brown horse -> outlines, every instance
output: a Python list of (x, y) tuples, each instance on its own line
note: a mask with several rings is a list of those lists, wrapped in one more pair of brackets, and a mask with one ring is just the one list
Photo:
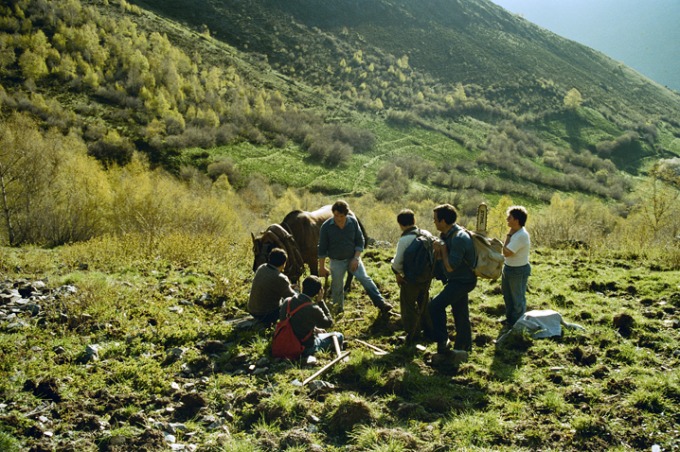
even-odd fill
[[(318, 275), (318, 263), (317, 250), (320, 227), (325, 221), (333, 216), (330, 204), (311, 212), (296, 210), (289, 212), (280, 224), (272, 224), (258, 237), (251, 233), (253, 244), (254, 261), (253, 266), (253, 272), (265, 262), (268, 254), (272, 248), (277, 247), (283, 248), (289, 256), (284, 272), (294, 284), (298, 281), (304, 271), (304, 264), (307, 264), (311, 274)], [(364, 237), (364, 246), (367, 242), (367, 237), (364, 226), (357, 218)], [(345, 290), (349, 290), (352, 279), (352, 274), (348, 273)], [(351, 211), (352, 216), (356, 217)]]

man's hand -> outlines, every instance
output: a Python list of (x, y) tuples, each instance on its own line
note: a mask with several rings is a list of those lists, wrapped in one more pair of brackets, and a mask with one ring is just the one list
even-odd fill
[(395, 273), (396, 279), (396, 281), (398, 285), (399, 286), (403, 285), (405, 281), (405, 279), (402, 275), (397, 273), (396, 275)]
[(350, 272), (353, 273), (356, 271), (359, 265), (359, 258), (355, 257), (350, 261), (349, 268)]

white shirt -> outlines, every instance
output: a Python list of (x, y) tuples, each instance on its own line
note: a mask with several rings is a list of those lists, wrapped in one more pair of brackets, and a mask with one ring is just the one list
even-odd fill
[(393, 270), (399, 274), (404, 275), (404, 255), (405, 251), (408, 247), (415, 239), (417, 235), (410, 233), (405, 235), (401, 236), (397, 244), (395, 256), (392, 261), (392, 266)]
[(507, 248), (514, 253), (513, 256), (505, 257), (505, 264), (511, 267), (520, 267), (529, 264), (530, 236), (524, 227), (523, 227), (512, 235), (506, 247)]

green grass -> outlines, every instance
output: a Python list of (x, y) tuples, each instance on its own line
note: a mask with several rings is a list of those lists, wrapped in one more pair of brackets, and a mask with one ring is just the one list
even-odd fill
[[(184, 250), (169, 250), (146, 258), (113, 251), (118, 247), (127, 249), (131, 243), (111, 239), (104, 249), (111, 259), (98, 258), (100, 240), (51, 250), (3, 248), (3, 279), (45, 278), (53, 288), (72, 283), (79, 291), (45, 308), (38, 318), (22, 315), (28, 326), (15, 332), (0, 324), (0, 369), (5, 376), (0, 385), (4, 406), (0, 411), (0, 440), (9, 451), (14, 443), (29, 447), (58, 448), (59, 441), (76, 441), (86, 452), (124, 437), (130, 447), (142, 444), (144, 428), (161, 436), (166, 423), (183, 422), (190, 431), (177, 433), (178, 442), (196, 444), (210, 450), (306, 450), (315, 444), (326, 450), (439, 450), (443, 448), (488, 450), (647, 449), (656, 443), (669, 450), (680, 445), (675, 425), (680, 397), (676, 350), (680, 347), (677, 327), (680, 272), (643, 259), (631, 268), (628, 257), (584, 256), (578, 250), (533, 250), (528, 309), (558, 309), (566, 320), (584, 325), (586, 332), (565, 330), (562, 338), (537, 340), (521, 335), (501, 349), (494, 345), (504, 307), (498, 282), (481, 281), (470, 297), (475, 346), (469, 360), (456, 373), (428, 365), (434, 346), (428, 343), (425, 353), (400, 343), (401, 326), (397, 317), (383, 323), (358, 284), (348, 296), (345, 313), (333, 328), (344, 332), (351, 355), (320, 378), (336, 387), (320, 394), (291, 384), (303, 380), (318, 368), (269, 358), (270, 330), (239, 330), (226, 322), (243, 313), (250, 282), (250, 260), (225, 259), (225, 249), (200, 246), (189, 268), (169, 256), (186, 254)], [(31, 391), (29, 382), (54, 381), (62, 400), (54, 405), (59, 417), (46, 412), (56, 436), (50, 439), (32, 434), (42, 421), (26, 414), (42, 407), (45, 401)], [(387, 298), (396, 302), (399, 296), (389, 265), (392, 248), (372, 248), (364, 255), (369, 272)], [(206, 405), (198, 414), (182, 419), (182, 397), (198, 393)], [(624, 312), (635, 320), (631, 335), (621, 336), (613, 319)], [(222, 420), (230, 436), (209, 429), (204, 414)], [(80, 360), (88, 344), (99, 346), (99, 360), (87, 363)], [(82, 430), (82, 425), (110, 418), (110, 431)], [(391, 353), (379, 357), (352, 339), (361, 338)], [(88, 269), (63, 268), (64, 262), (90, 262)], [(222, 304), (203, 304), (203, 299), (219, 295)], [(332, 352), (318, 355), (321, 366), (332, 358)], [(77, 431), (71, 439), (62, 435), (65, 431)]]

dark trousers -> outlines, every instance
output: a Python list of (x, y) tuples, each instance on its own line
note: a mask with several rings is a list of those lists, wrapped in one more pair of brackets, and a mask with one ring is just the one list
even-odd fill
[(266, 326), (270, 326), (277, 322), (279, 319), (280, 312), (278, 307), (276, 310), (264, 315), (257, 315), (251, 314), (255, 319)]
[(428, 307), (430, 282), (415, 284), (404, 282), (400, 287), (400, 309), (403, 326), (409, 340), (414, 339), (423, 330), (426, 336), (431, 336), (432, 326)]
[(446, 316), (446, 307), (451, 306), (453, 315), (456, 333), (454, 344), (455, 349), (460, 350), (471, 351), (472, 345), (472, 335), (469, 314), (469, 303), (468, 294), (476, 287), (476, 281), (471, 283), (464, 283), (453, 281), (449, 281), (444, 288), (437, 296), (433, 298), (429, 304), (429, 310), (432, 322), (434, 339), (436, 340), (439, 349), (445, 346), (448, 340), (448, 336)]

